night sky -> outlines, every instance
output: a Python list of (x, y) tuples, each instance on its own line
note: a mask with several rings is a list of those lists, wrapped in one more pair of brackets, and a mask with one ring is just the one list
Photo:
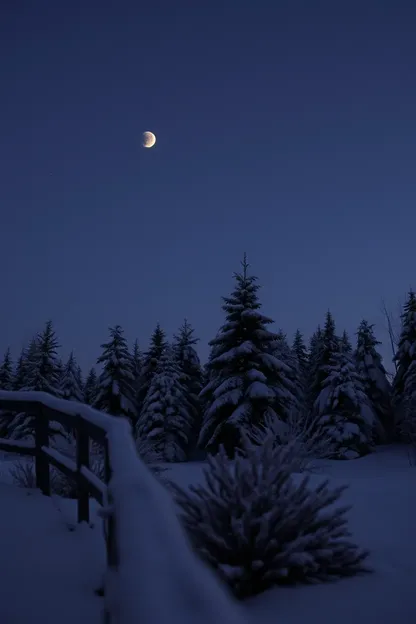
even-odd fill
[[(1, 96), (0, 101), (0, 269), (1, 273), (0, 350), (10, 345), (15, 355), (49, 317), (54, 321), (65, 356), (72, 347), (83, 366), (93, 365), (110, 324), (122, 324), (130, 341), (138, 337), (144, 349), (157, 320), (171, 336), (186, 315), (201, 339), (200, 354), (205, 359), (208, 343), (222, 322), (221, 296), (229, 293), (244, 250), (261, 283), (264, 309), (290, 336), (298, 326), (308, 337), (331, 307), (339, 328), (353, 333), (363, 316), (377, 323), (378, 335), (385, 339), (380, 303), (383, 297), (394, 312), (416, 279), (416, 186), (415, 163), (416, 117), (416, 9), (411, 2), (389, 1), (336, 2), (251, 0), (214, 1), (140, 1), (96, 2), (5, 0), (0, 11)], [(155, 148), (141, 148), (141, 133), (147, 129), (158, 135)]]

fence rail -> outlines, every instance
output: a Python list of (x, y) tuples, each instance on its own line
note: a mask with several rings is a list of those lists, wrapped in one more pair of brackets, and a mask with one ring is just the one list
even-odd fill
[[(35, 463), (36, 485), (47, 497), (51, 494), (50, 483), (50, 464), (55, 467), (76, 483), (77, 489), (77, 508), (78, 522), (84, 521), (89, 522), (89, 500), (92, 496), (100, 505), (104, 505), (105, 494), (109, 476), (109, 462), (106, 429), (92, 423), (79, 413), (74, 415), (72, 405), (64, 405), (71, 402), (58, 400), (62, 405), (60, 410), (48, 404), (52, 396), (45, 402), (22, 398), (4, 397), (8, 394), (22, 396), (27, 393), (0, 392), (0, 409), (10, 412), (21, 412), (34, 417), (34, 442), (0, 438), (0, 450), (34, 457)], [(75, 431), (76, 449), (76, 462), (56, 449), (50, 447), (50, 421), (57, 422), (67, 429)], [(90, 469), (90, 440), (102, 445), (104, 456), (104, 464), (107, 468), (105, 482), (101, 481)], [(67, 407), (71, 413), (61, 411)], [(103, 414), (103, 418), (110, 418)]]
[[(50, 495), (49, 466), (53, 465), (76, 481), (78, 488), (78, 522), (87, 521), (89, 517), (89, 496), (94, 497), (103, 507), (107, 559), (104, 600), (104, 624), (133, 624), (144, 623), (171, 624), (175, 620), (203, 624), (245, 624), (246, 620), (244, 615), (207, 568), (200, 562), (192, 551), (180, 525), (171, 497), (165, 487), (158, 482), (138, 457), (130, 426), (125, 419), (112, 417), (82, 404), (58, 399), (42, 392), (0, 392), (0, 410), (30, 414), (35, 417), (34, 444), (23, 441), (0, 439), (0, 449), (19, 454), (33, 456), (35, 460), (37, 484), (44, 494)], [(70, 459), (49, 446), (49, 425), (53, 420), (76, 431), (76, 462)], [(105, 462), (104, 482), (97, 478), (90, 469), (89, 443), (92, 439), (103, 446)]]
[[(77, 489), (77, 522), (90, 522), (90, 497), (94, 498), (104, 508), (108, 503), (107, 487), (112, 473), (110, 462), (108, 434), (113, 426), (119, 424), (118, 419), (92, 409), (85, 405), (56, 398), (46, 393), (36, 392), (12, 392), (0, 391), (0, 409), (8, 413), (23, 413), (34, 418), (34, 441), (0, 438), (0, 450), (20, 455), (34, 457), (36, 485), (44, 495), (51, 496), (50, 467), (52, 465), (75, 482)], [(67, 429), (75, 432), (76, 448), (76, 461), (50, 446), (51, 422), (57, 422)], [(107, 566), (111, 568), (117, 560), (117, 550), (115, 530), (115, 520), (113, 514), (107, 513), (104, 519), (104, 533), (106, 542)], [(90, 470), (90, 441), (96, 442), (103, 447), (104, 467), (104, 482)], [(114, 621), (107, 609), (104, 618), (104, 622)]]

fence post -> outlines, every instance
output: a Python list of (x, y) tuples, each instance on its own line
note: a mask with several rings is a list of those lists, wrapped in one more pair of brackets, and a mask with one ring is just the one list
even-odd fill
[(81, 476), (81, 471), (82, 465), (89, 469), (89, 436), (86, 434), (81, 416), (77, 414), (76, 423), (76, 435), (77, 445), (76, 449), (77, 469), (77, 495), (78, 499), (77, 506), (78, 523), (84, 522), (89, 522), (89, 492), (87, 488), (82, 485)]
[(35, 420), (35, 444), (36, 448), (35, 463), (36, 485), (45, 496), (50, 496), (50, 472), (48, 459), (44, 454), (42, 450), (42, 446), (49, 447), (49, 420), (41, 405), (39, 405)]
[[(105, 483), (107, 487), (107, 506), (109, 507), (108, 514), (104, 523), (105, 539), (106, 543), (107, 565), (108, 572), (109, 571), (115, 572), (118, 565), (118, 555), (116, 543), (115, 522), (114, 510), (112, 508), (113, 504), (113, 500), (111, 492), (108, 486), (110, 481), (112, 472), (111, 468), (108, 445), (108, 440), (106, 440), (104, 447), (104, 457)], [(107, 603), (103, 615), (103, 624), (111, 624), (112, 620), (111, 613), (108, 607)], [(107, 592), (104, 586), (104, 594), (106, 595)]]

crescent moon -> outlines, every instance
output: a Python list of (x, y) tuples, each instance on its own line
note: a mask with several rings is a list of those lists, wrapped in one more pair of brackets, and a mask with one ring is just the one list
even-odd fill
[(143, 147), (148, 148), (150, 148), (154, 146), (156, 142), (156, 138), (155, 134), (149, 131), (147, 131), (143, 133)]

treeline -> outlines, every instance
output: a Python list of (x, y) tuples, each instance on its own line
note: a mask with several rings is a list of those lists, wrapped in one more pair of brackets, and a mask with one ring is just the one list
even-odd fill
[[(190, 324), (186, 320), (172, 340), (168, 341), (162, 328), (158, 324), (151, 337), (149, 348), (142, 354), (137, 341), (130, 350), (120, 326), (113, 327), (98, 359), (99, 373), (94, 367), (84, 375), (72, 352), (64, 364), (59, 356), (59, 343), (51, 321), (47, 322), (43, 331), (24, 348), (15, 364), (8, 349), (0, 367), (0, 388), (4, 390), (26, 390), (43, 391), (68, 400), (86, 403), (115, 416), (126, 416), (131, 422), (136, 439), (151, 441), (156, 452), (167, 461), (185, 461), (195, 456), (195, 451), (216, 452), (222, 444), (231, 457), (241, 444), (242, 438), (267, 423), (273, 422), (275, 431), (283, 438), (289, 430), (302, 431), (328, 441), (328, 455), (341, 458), (353, 458), (370, 452), (375, 444), (414, 440), (416, 418), (416, 296), (410, 291), (403, 309), (401, 333), (395, 358), (396, 373), (392, 381), (388, 379), (378, 348), (373, 326), (364, 319), (359, 325), (354, 346), (345, 331), (338, 335), (333, 315), (328, 310), (323, 326), (316, 329), (307, 346), (301, 333), (297, 331), (291, 344), (282, 330), (276, 333), (270, 330), (272, 319), (262, 313), (257, 278), (249, 273), (249, 266), (244, 256), (241, 273), (235, 274), (235, 285), (231, 294), (223, 299), (224, 323), (210, 344), (210, 354), (206, 366), (202, 367), (195, 347), (198, 341)], [(18, 414), (11, 418), (3, 413), (0, 423), (0, 436), (19, 438), (33, 435), (33, 420), (25, 414)]]

